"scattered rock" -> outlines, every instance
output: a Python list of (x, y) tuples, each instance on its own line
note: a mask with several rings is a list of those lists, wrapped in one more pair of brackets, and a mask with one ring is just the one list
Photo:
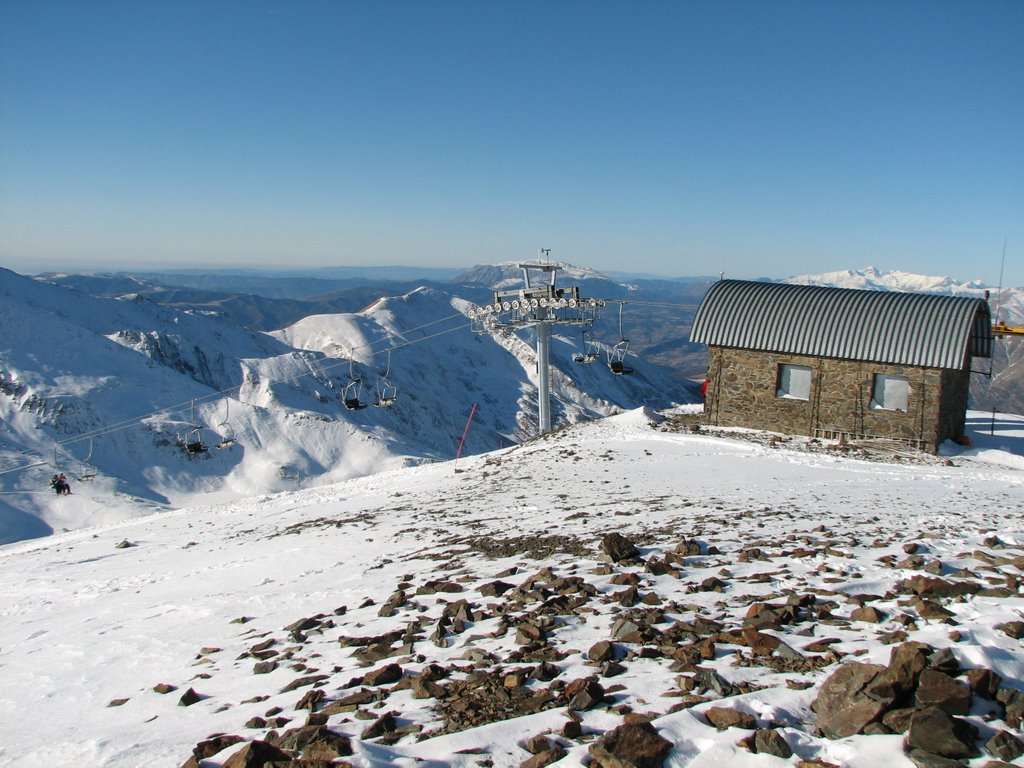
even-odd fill
[(975, 754), (974, 742), (978, 734), (976, 728), (967, 721), (955, 718), (936, 706), (928, 706), (915, 711), (910, 724), (907, 740), (909, 746), (937, 755), (950, 758), (969, 757)]
[(760, 754), (768, 754), (783, 758), (787, 758), (791, 757), (793, 753), (791, 748), (786, 740), (777, 730), (771, 729), (759, 729), (755, 731), (753, 742), (754, 752)]
[(367, 686), (379, 686), (394, 683), (401, 679), (403, 675), (402, 667), (395, 663), (392, 663), (372, 671), (366, 674), (363, 679), (363, 684)]
[(915, 702), (917, 707), (937, 706), (948, 714), (953, 715), (965, 715), (969, 713), (971, 705), (971, 692), (968, 686), (941, 672), (931, 669), (924, 669), (921, 674), (915, 696)]
[(184, 693), (180, 698), (177, 705), (181, 706), (188, 707), (202, 700), (203, 697), (190, 687)]
[(703, 713), (708, 722), (720, 731), (733, 727), (748, 730), (756, 729), (756, 719), (752, 714), (725, 707), (708, 707)]
[(602, 539), (600, 546), (601, 551), (606, 558), (615, 563), (638, 557), (639, 553), (632, 541), (620, 533), (616, 532), (612, 532), (605, 535)]
[(856, 662), (847, 662), (836, 669), (823, 684), (817, 698), (812, 704), (812, 709), (817, 715), (817, 726), (825, 736), (832, 739), (844, 738), (859, 733), (867, 725), (878, 720), (895, 697), (879, 700), (868, 695), (865, 690), (885, 668), (879, 665)]
[(246, 744), (239, 750), (230, 756), (223, 764), (222, 768), (263, 768), (268, 763), (275, 761), (292, 761), (292, 755), (273, 745), (268, 742), (260, 740), (254, 740)]
[(1012, 621), (996, 625), (995, 628), (1001, 631), (1005, 634), (1014, 639), (1019, 639), (1024, 638), (1024, 621)]
[(985, 751), (992, 756), (1008, 762), (1024, 755), (1024, 745), (1016, 736), (1005, 730), (1000, 730), (991, 737), (984, 745)]
[(649, 723), (632, 723), (619, 726), (606, 734), (590, 746), (588, 752), (593, 759), (599, 762), (602, 768), (661, 768), (672, 747), (672, 743), (660, 736), (654, 727)]

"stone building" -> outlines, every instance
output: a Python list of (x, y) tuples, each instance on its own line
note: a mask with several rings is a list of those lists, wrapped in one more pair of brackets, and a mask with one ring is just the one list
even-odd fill
[(973, 357), (990, 357), (993, 339), (988, 301), (961, 297), (730, 280), (714, 283), (699, 306), (691, 332), (691, 341), (709, 345), (708, 386), (704, 409), (705, 423), (827, 438), (894, 438), (934, 453), (943, 440), (963, 438)]

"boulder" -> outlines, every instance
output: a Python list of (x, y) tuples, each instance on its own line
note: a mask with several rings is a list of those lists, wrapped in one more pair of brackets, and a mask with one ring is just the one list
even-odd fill
[(812, 704), (812, 709), (817, 715), (818, 728), (829, 739), (844, 738), (861, 732), (865, 726), (879, 719), (895, 700), (894, 696), (876, 698), (865, 691), (886, 668), (879, 665), (856, 662), (847, 662), (836, 669), (823, 684), (816, 699)]
[(223, 764), (223, 768), (263, 768), (268, 763), (274, 761), (292, 761), (292, 755), (265, 741), (255, 740), (246, 744), (239, 750), (230, 756)]
[(403, 672), (401, 666), (395, 663), (391, 663), (367, 673), (363, 679), (363, 684), (369, 686), (379, 686), (394, 683), (402, 678)]
[(621, 725), (606, 734), (590, 746), (588, 754), (604, 768), (661, 768), (672, 748), (672, 743), (660, 736), (650, 723), (641, 722)]
[(1000, 730), (991, 737), (984, 745), (985, 751), (992, 756), (1008, 762), (1024, 755), (1024, 745), (1016, 736), (1005, 730)]
[(567, 699), (567, 708), (571, 710), (580, 711), (592, 709), (603, 701), (605, 693), (603, 686), (599, 683), (596, 677), (575, 679), (567, 685), (564, 692)]
[(602, 539), (600, 546), (601, 551), (605, 557), (613, 562), (618, 562), (638, 557), (639, 553), (632, 541), (625, 536), (617, 532), (612, 532), (605, 535)]
[(948, 675), (933, 669), (927, 669), (921, 672), (917, 689), (915, 693), (915, 703), (918, 708), (930, 706), (936, 706), (951, 715), (966, 715), (970, 712), (972, 698), (970, 688), (965, 684), (953, 679)]
[(954, 758), (969, 757), (975, 754), (974, 742), (978, 734), (977, 729), (967, 721), (955, 718), (936, 706), (928, 706), (916, 710), (911, 720), (907, 741), (908, 746), (944, 757)]
[(731, 727), (735, 727), (747, 730), (754, 730), (756, 726), (756, 719), (752, 714), (725, 707), (710, 707), (703, 712), (706, 720), (718, 730), (725, 730)]
[(760, 754), (768, 754), (783, 758), (788, 758), (793, 755), (793, 751), (784, 737), (777, 730), (771, 729), (759, 729), (755, 731), (753, 742), (753, 752)]

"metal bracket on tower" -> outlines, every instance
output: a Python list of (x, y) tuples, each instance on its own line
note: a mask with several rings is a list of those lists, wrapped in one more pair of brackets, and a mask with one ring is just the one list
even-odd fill
[[(537, 326), (538, 404), (539, 433), (543, 434), (551, 430), (549, 365), (550, 329), (552, 325), (569, 325), (589, 327), (596, 321), (599, 309), (605, 305), (604, 299), (582, 298), (578, 287), (562, 289), (555, 284), (558, 265), (547, 263), (524, 263), (519, 265), (523, 272), (523, 288), (494, 291), (491, 304), (470, 309), (469, 314), (474, 331), (482, 333), (510, 333), (520, 327)], [(540, 249), (547, 256), (551, 249)]]

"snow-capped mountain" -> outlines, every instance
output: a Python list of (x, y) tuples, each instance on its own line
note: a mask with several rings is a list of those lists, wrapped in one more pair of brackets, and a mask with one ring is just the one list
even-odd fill
[(957, 295), (982, 295), (985, 289), (980, 281), (960, 282), (948, 276), (934, 276), (920, 275), (897, 270), (880, 270), (872, 266), (857, 270), (850, 269), (813, 275), (802, 275), (785, 279), (787, 283), (879, 290), (889, 290), (905, 292), (930, 292)]
[[(465, 300), (430, 288), (378, 301), (361, 312), (309, 317), (276, 333), (261, 333), (240, 328), (216, 313), (174, 311), (137, 295), (102, 300), (4, 270), (0, 272), (0, 431), (0, 467), (5, 493), (0, 498), (0, 542), (132, 516), (142, 508), (180, 505), (199, 492), (226, 499), (329, 483), (412, 463), (452, 457), (473, 405), (478, 405), (462, 451), (475, 454), (535, 436), (536, 429), (536, 361), (529, 339), (473, 334)], [(693, 399), (694, 391), (677, 377), (637, 359), (633, 377), (612, 376), (605, 366), (577, 366), (572, 357), (581, 350), (578, 337), (552, 338), (552, 407), (555, 424), (567, 424), (646, 404), (663, 405)], [(90, 475), (91, 503), (60, 503), (45, 492), (50, 475), (59, 471), (78, 477)], [(373, 407), (385, 385), (398, 390), (391, 406)], [(195, 439), (210, 449), (194, 454), (181, 447)], [(364, 407), (349, 410), (342, 402), (352, 394)]]
[[(849, 270), (793, 277), (783, 281), (788, 283), (890, 291), (936, 293), (982, 298), (988, 296), (993, 321), (1017, 328), (1024, 327), (1024, 289), (987, 286), (977, 280), (965, 282), (946, 276), (924, 276), (894, 270), (882, 271), (872, 267), (859, 270)], [(977, 360), (971, 386), (971, 407), (1007, 413), (1024, 413), (1024, 345), (1020, 336), (1007, 335), (996, 339), (991, 360)]]

